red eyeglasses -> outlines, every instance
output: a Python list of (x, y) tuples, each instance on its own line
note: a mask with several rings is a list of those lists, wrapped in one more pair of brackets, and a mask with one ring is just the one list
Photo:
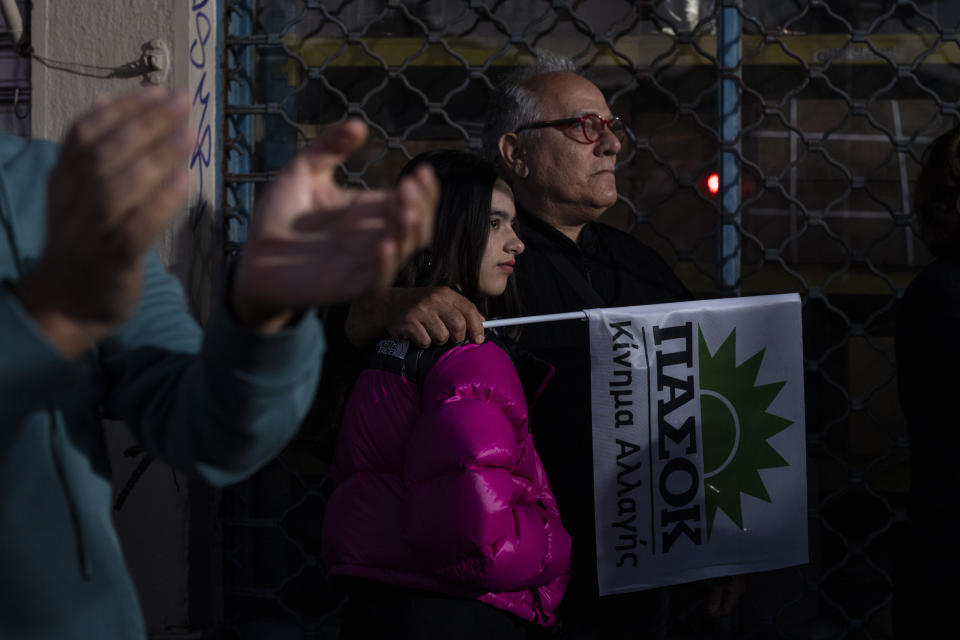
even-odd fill
[(580, 124), (585, 141), (575, 139), (576, 141), (588, 144), (598, 141), (601, 137), (605, 128), (609, 129), (621, 143), (625, 137), (625, 127), (619, 116), (609, 120), (597, 114), (592, 113), (570, 118), (547, 120), (525, 124), (517, 128), (513, 133), (518, 133), (524, 130), (551, 127), (567, 127), (574, 124)]

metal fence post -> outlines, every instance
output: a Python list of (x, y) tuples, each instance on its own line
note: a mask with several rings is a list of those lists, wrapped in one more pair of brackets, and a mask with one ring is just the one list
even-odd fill
[(247, 113), (230, 108), (234, 105), (248, 105), (252, 103), (255, 51), (245, 40), (254, 34), (252, 3), (239, 1), (231, 2), (227, 1), (223, 16), (226, 21), (226, 34), (224, 52), (226, 80), (227, 105), (224, 110), (226, 135), (225, 145), (226, 161), (228, 175), (225, 181), (225, 216), (224, 221), (228, 252), (232, 251), (246, 240), (246, 224), (252, 211), (253, 199), (253, 185), (249, 182), (232, 180), (236, 176), (250, 173), (252, 166), (253, 140), (253, 117)]
[(740, 97), (739, 92), (741, 45), (740, 0), (726, 0), (720, 8), (718, 19), (718, 37), (717, 41), (719, 70), (718, 95), (719, 141), (719, 195), (720, 230), (718, 242), (718, 288), (721, 295), (738, 295), (740, 275), (740, 172), (739, 161)]

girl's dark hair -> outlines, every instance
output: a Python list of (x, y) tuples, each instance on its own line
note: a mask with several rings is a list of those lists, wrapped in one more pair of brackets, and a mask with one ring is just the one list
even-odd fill
[(956, 127), (932, 141), (924, 153), (922, 170), (914, 189), (914, 210), (916, 214), (922, 239), (935, 256), (960, 255), (960, 213), (957, 208), (960, 195), (960, 127)]
[(422, 153), (410, 160), (400, 172), (400, 178), (412, 172), (416, 166), (426, 163), (433, 167), (440, 185), (434, 237), (431, 246), (415, 255), (399, 273), (396, 283), (397, 287), (416, 287), (446, 285), (457, 288), (487, 317), (505, 316), (510, 317), (520, 314), (519, 297), (513, 274), (509, 277), (504, 295), (489, 300), (477, 292), (480, 264), (490, 231), (491, 200), (494, 184), (499, 176), (492, 164), (474, 154), (459, 150), (434, 150)]

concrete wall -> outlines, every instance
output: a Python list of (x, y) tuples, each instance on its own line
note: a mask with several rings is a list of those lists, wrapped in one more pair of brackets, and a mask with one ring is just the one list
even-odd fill
[[(34, 0), (30, 35), (35, 56), (32, 65), (32, 136), (60, 142), (73, 120), (88, 109), (98, 94), (121, 93), (136, 89), (144, 79), (140, 76), (122, 78), (122, 68), (140, 59), (144, 44), (162, 39), (171, 51), (170, 70), (163, 85), (197, 96), (192, 122), (204, 139), (193, 160), (191, 202), (156, 245), (162, 259), (185, 285), (194, 311), (202, 320), (207, 314), (221, 254), (214, 219), (216, 186), (214, 150), (216, 146), (216, 13), (217, 0), (82, 0)], [(189, 565), (188, 560), (189, 517), (188, 482), (162, 463), (154, 462), (137, 483), (115, 519), (129, 566), (137, 586), (151, 637), (192, 637), (187, 630)], [(139, 460), (122, 454), (134, 442), (125, 426), (118, 423), (106, 427), (114, 474), (115, 494), (127, 481)]]
[[(87, 110), (98, 94), (130, 92), (142, 83), (142, 76), (124, 77), (123, 67), (136, 62), (142, 55), (144, 45), (158, 39), (166, 43), (171, 51), (170, 69), (164, 84), (170, 88), (185, 91), (193, 96), (201, 77), (198, 62), (211, 70), (203, 88), (213, 99), (212, 103), (197, 101), (194, 118), (199, 124), (206, 106), (206, 124), (212, 124), (216, 100), (214, 72), (217, 66), (216, 38), (211, 36), (198, 44), (196, 31), (216, 28), (216, 0), (184, 0), (178, 3), (167, 0), (86, 0), (79, 2), (64, 0), (34, 0), (30, 35), (35, 55), (32, 65), (33, 100), (31, 116), (34, 137), (60, 141), (73, 120)], [(196, 193), (202, 186), (206, 199), (215, 196), (214, 166), (208, 166), (204, 180), (199, 179), (199, 162), (194, 181), (193, 213), (186, 210), (156, 245), (161, 257), (184, 282), (196, 313), (203, 319), (209, 310), (210, 284), (219, 262), (213, 235), (212, 208), (197, 207)], [(214, 125), (198, 153), (211, 161), (217, 131)], [(205, 21), (196, 19), (199, 12), (205, 16)], [(198, 211), (208, 219), (197, 220)]]
[[(72, 120), (86, 110), (98, 94), (127, 92), (139, 85), (141, 78), (106, 78), (118, 67), (135, 61), (140, 57), (142, 45), (158, 37), (172, 44), (177, 37), (178, 23), (182, 23), (185, 38), (186, 18), (181, 7), (190, 3), (178, 3), (167, 0), (87, 0), (80, 2), (65, 0), (33, 0), (31, 35), (35, 58), (32, 68), (34, 99), (32, 118), (34, 136), (59, 142)], [(168, 86), (185, 89), (187, 85), (186, 65), (175, 63), (168, 78)]]

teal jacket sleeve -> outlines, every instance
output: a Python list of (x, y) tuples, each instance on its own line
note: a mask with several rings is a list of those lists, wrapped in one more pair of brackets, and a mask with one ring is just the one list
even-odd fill
[[(8, 287), (0, 285), (0, 427), (8, 428), (12, 425), (18, 425), (25, 415), (57, 404), (58, 399), (71, 389), (86, 382), (83, 366), (69, 362), (50, 344), (34, 323), (32, 319)], [(0, 433), (0, 443), (4, 439)]]
[(164, 270), (153, 252), (148, 256), (142, 297), (135, 315), (101, 345), (99, 363), (103, 370), (105, 414), (126, 421), (149, 453), (219, 486), (242, 479), (275, 456), (294, 435), (312, 402), (319, 376), (323, 347), (322, 330), (314, 312), (305, 312), (296, 325), (269, 336), (236, 325), (221, 299), (203, 334), (189, 315), (179, 282)]
[(236, 325), (221, 300), (203, 335), (188, 313), (180, 284), (164, 270), (152, 252), (148, 258), (141, 301), (132, 319), (102, 344), (100, 359), (105, 387), (104, 409), (107, 415), (125, 420), (148, 452), (178, 468), (195, 474), (217, 486), (242, 479), (274, 457), (295, 434), (314, 399), (323, 349), (322, 330), (313, 310), (304, 314), (297, 324), (273, 335), (263, 335)]
[(44, 242), (46, 194), (43, 188), (44, 179), (57, 158), (57, 147), (51, 143), (27, 140), (0, 134), (0, 282), (0, 347), (0, 432), (0, 450), (6, 438), (17, 437), (9, 431), (20, 426), (22, 418), (33, 412), (47, 410), (63, 401), (64, 396), (87, 383), (89, 368), (65, 360), (38, 329), (8, 284), (16, 283), (35, 261), (42, 251)]
[[(133, 316), (79, 362), (68, 362), (46, 339), (8, 287), (0, 282), (0, 452), (12, 440), (28, 415), (50, 411), (84, 412), (92, 419), (100, 409), (107, 416), (125, 420), (150, 454), (218, 485), (243, 478), (275, 455), (296, 431), (314, 396), (324, 344), (315, 314), (306, 312), (296, 325), (270, 337), (236, 326), (221, 301), (204, 334), (188, 313), (180, 283), (166, 271), (152, 251), (147, 256), (142, 297)], [(57, 157), (56, 145), (0, 135), (0, 281), (16, 283), (42, 255), (45, 233), (46, 194), (41, 185)]]

